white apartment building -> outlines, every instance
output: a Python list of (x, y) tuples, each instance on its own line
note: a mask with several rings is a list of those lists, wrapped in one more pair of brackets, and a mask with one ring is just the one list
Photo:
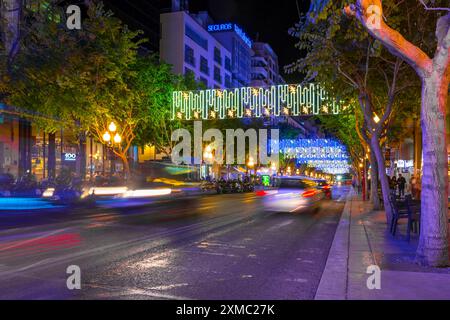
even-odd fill
[(268, 43), (258, 42), (254, 42), (252, 47), (254, 52), (252, 59), (252, 76), (251, 86), (269, 86), (273, 85), (284, 84), (284, 81), (280, 75), (279, 70), (279, 66), (278, 57)]
[(185, 74), (192, 73), (196, 79), (204, 83), (207, 88), (218, 88), (223, 89), (232, 87), (231, 58), (231, 54), (215, 37), (205, 30), (203, 26), (186, 11), (178, 11), (161, 14), (160, 19), (161, 25), (160, 54), (161, 60), (172, 65), (174, 74)]

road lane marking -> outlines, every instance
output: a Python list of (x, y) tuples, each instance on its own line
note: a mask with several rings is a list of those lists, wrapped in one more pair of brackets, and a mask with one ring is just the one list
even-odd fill
[(208, 247), (213, 246), (217, 247), (230, 248), (243, 249), (247, 248), (245, 246), (235, 245), (224, 243), (215, 242), (202, 241), (199, 245), (203, 247)]
[(163, 285), (149, 288), (149, 290), (165, 291), (168, 290), (175, 288), (177, 288), (187, 286), (190, 284), (186, 283), (181, 283), (181, 284)]
[(273, 231), (277, 229), (279, 229), (289, 225), (293, 223), (293, 220), (288, 220), (273, 226), (268, 229), (268, 231)]
[(151, 289), (130, 288), (118, 287), (109, 286), (96, 284), (86, 284), (83, 286), (93, 288), (102, 289), (110, 291), (122, 291), (114, 293), (113, 292), (107, 293), (102, 293), (97, 295), (97, 297), (102, 297), (109, 298), (121, 296), (142, 295), (152, 297), (157, 299), (178, 300), (192, 300), (186, 297), (163, 294), (160, 292), (154, 292), (150, 291)]

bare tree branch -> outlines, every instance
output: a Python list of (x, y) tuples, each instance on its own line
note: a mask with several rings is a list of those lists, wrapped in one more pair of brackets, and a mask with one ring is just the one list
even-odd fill
[(432, 11), (446, 11), (450, 12), (450, 8), (440, 7), (428, 7), (428, 6), (423, 0), (419, 0), (422, 5), (424, 6), (425, 10)]
[[(385, 46), (393, 55), (398, 56), (410, 64), (419, 75), (422, 78), (431, 73), (433, 67), (431, 58), (422, 50), (407, 40), (397, 31), (388, 26), (382, 18), (383, 14), (383, 9), (381, 0), (364, 1), (358, 0), (356, 5), (350, 5), (345, 7), (344, 11), (346, 15), (354, 17), (359, 20), (368, 32), (375, 38), (381, 41)], [(379, 26), (372, 26), (373, 14), (369, 9), (370, 6), (378, 7), (380, 11), (379, 22)]]

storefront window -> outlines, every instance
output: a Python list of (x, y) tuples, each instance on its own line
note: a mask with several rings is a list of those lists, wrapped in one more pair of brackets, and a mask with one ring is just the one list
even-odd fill
[(1, 115), (0, 122), (0, 174), (11, 174), (16, 178), (18, 175), (18, 153), (19, 148), (18, 129), (18, 122), (14, 120), (15, 119), (6, 115)]

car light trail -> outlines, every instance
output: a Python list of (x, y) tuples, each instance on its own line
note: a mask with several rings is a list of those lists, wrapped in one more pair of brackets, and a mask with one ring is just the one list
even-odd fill
[(172, 193), (172, 189), (144, 189), (140, 190), (133, 190), (127, 191), (123, 193), (122, 197), (127, 198), (139, 198), (152, 197), (159, 196), (168, 195)]

